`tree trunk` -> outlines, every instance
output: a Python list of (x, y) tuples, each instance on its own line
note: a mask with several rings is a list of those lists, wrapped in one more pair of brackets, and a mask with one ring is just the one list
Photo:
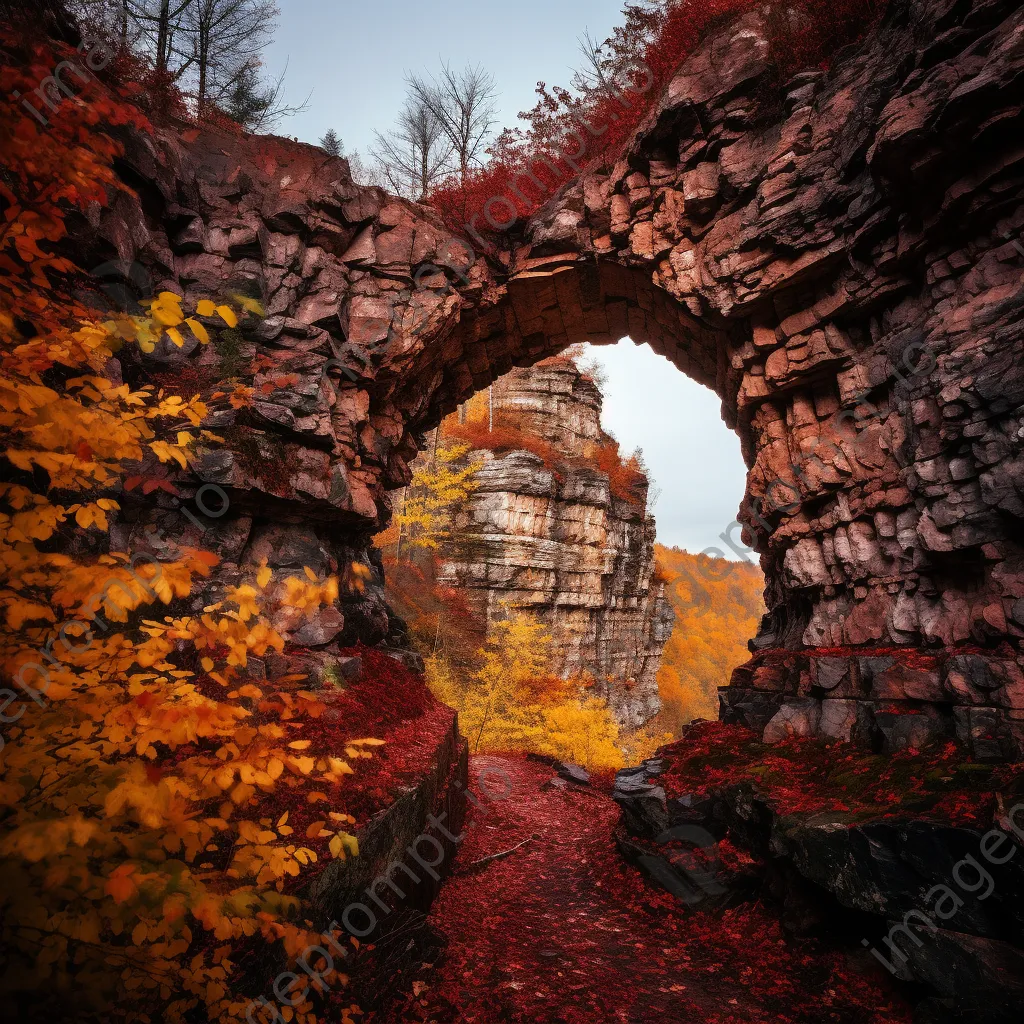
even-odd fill
[(159, 13), (158, 24), (156, 54), (156, 73), (161, 74), (167, 71), (168, 61), (170, 5), (170, 0), (161, 0)]
[[(395, 552), (396, 563), (400, 558), (400, 552), (402, 537), (402, 522), (399, 520), (398, 528), (398, 532), (396, 544), (396, 554)], [(406, 502), (407, 488), (402, 488), (401, 511), (404, 516)]]
[(197, 112), (200, 118), (204, 117), (206, 101), (206, 91), (209, 57), (209, 39), (205, 29), (201, 27), (199, 42), (199, 68), (197, 104)]

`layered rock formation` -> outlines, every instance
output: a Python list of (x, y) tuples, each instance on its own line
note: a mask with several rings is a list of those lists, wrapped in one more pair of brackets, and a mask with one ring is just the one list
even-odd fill
[(660, 710), (657, 681), (662, 651), (672, 627), (673, 615), (654, 573), (655, 521), (646, 511), (648, 481), (639, 475), (628, 499), (613, 492), (608, 475), (593, 464), (594, 449), (611, 441), (601, 428), (602, 392), (571, 360), (550, 360), (530, 370), (516, 370), (500, 379), (492, 391), (495, 424), (511, 420), (525, 433), (544, 440), (560, 458), (550, 467), (535, 453), (523, 450), (498, 456), (484, 449), (472, 454), (482, 462), (475, 479), (477, 487), (457, 515), (452, 541), (442, 547), (441, 581), (464, 591), (469, 603), (488, 623), (516, 609), (543, 622), (551, 631), (553, 669), (564, 676), (591, 676), (594, 695), (606, 698), (621, 728), (639, 727)]
[[(806, 744), (803, 763), (793, 758), (793, 747), (774, 764), (755, 734), (715, 723), (688, 730), (683, 740), (661, 749), (658, 757), (618, 773), (613, 795), (623, 811), (616, 842), (623, 854), (652, 880), (689, 905), (709, 909), (758, 898), (777, 907), (783, 927), (790, 933), (823, 935), (847, 948), (849, 959), (875, 971), (882, 965), (895, 978), (915, 985), (907, 990), (915, 1006), (914, 1021), (953, 1024), (969, 1020), (997, 1024), (1016, 1024), (1024, 1010), (1024, 874), (1014, 850), (1024, 835), (1021, 804), (1012, 796), (1013, 768), (980, 766), (937, 750), (906, 756), (900, 765), (878, 765), (878, 756)], [(686, 855), (691, 846), (713, 849), (723, 838), (749, 855), (728, 867), (714, 855), (703, 861)], [(708, 785), (708, 762), (730, 769)], [(906, 788), (896, 780), (911, 769), (918, 788)], [(878, 804), (877, 789), (898, 790)]]
[[(352, 184), (345, 162), (282, 140), (236, 139), (203, 129), (188, 142), (171, 132), (129, 137), (122, 172), (139, 196), (122, 195), (77, 232), (80, 259), (141, 258), (159, 283), (195, 298), (222, 290), (260, 296), (271, 315), (246, 323), (233, 349), (163, 354), (171, 370), (223, 375), (230, 361), (261, 396), (252, 411), (224, 417), (231, 450), (209, 452), (191, 483), (216, 482), (232, 494), (232, 513), (213, 530), (243, 566), (267, 524), (316, 540), (328, 561), (366, 550), (367, 539), (389, 515), (388, 489), (405, 484), (418, 439), (461, 401), (507, 372), (581, 341), (612, 342), (629, 333), (717, 392), (749, 466), (743, 533), (762, 553), (769, 611), (756, 642), (757, 656), (723, 696), (726, 716), (780, 732), (793, 728), (898, 746), (908, 729), (888, 729), (889, 716), (913, 710), (926, 726), (913, 741), (957, 733), (981, 755), (1024, 754), (1024, 556), (1022, 257), (1024, 154), (1017, 141), (1024, 87), (1024, 11), (1008, 0), (895, 0), (880, 26), (836, 57), (832, 70), (806, 72), (781, 85), (772, 78), (768, 27), (757, 10), (716, 28), (683, 64), (612, 171), (585, 175), (501, 245), (480, 254), (482, 217), (455, 238), (430, 210)], [(387, 612), (372, 588), (341, 608), (344, 633), (373, 642), (388, 634)], [(261, 394), (273, 374), (295, 375), (293, 387)], [(268, 367), (253, 378), (248, 358), (258, 353)]]

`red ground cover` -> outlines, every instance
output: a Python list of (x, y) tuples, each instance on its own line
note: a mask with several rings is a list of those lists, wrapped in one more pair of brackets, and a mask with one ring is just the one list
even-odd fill
[(780, 814), (831, 812), (847, 813), (850, 821), (911, 816), (964, 825), (988, 826), (996, 812), (1000, 796), (1024, 791), (1022, 765), (985, 765), (972, 762), (961, 747), (951, 742), (922, 751), (911, 750), (877, 756), (852, 745), (797, 738), (769, 746), (760, 742), (756, 734), (742, 727), (710, 722), (691, 726), (681, 740), (662, 748), (667, 770), (659, 779), (670, 798), (688, 793), (699, 795), (741, 783), (751, 783), (767, 796)]
[[(668, 894), (650, 886), (617, 853), (612, 832), (620, 812), (606, 794), (547, 788), (551, 769), (518, 757), (474, 757), (470, 775), (487, 766), (498, 767), (512, 777), (512, 794), (506, 801), (489, 804), (459, 850), (458, 873), (442, 890), (428, 922), (447, 939), (447, 949), (437, 964), (426, 965), (396, 1008), (373, 1020), (382, 1024), (419, 1021), (438, 1024), (516, 1022), (559, 1024), (695, 1022), (702, 1024), (821, 1024), (898, 1024), (911, 1018), (869, 956), (853, 961), (812, 941), (787, 942), (776, 920), (758, 903), (717, 914), (689, 911)], [(525, 839), (531, 840), (509, 856), (467, 871), (470, 862), (513, 847)]]
[(380, 651), (360, 646), (343, 651), (343, 655), (358, 655), (362, 660), (363, 670), (359, 679), (330, 693), (329, 712), (303, 734), (314, 739), (314, 747), (344, 758), (345, 744), (355, 738), (370, 737), (385, 740), (384, 746), (372, 747), (372, 757), (351, 761), (355, 773), (347, 778), (341, 794), (344, 811), (354, 817), (360, 827), (371, 816), (391, 804), (402, 787), (417, 784), (431, 767), (433, 757), (445, 733), (451, 728), (454, 713), (431, 694), (420, 676)]

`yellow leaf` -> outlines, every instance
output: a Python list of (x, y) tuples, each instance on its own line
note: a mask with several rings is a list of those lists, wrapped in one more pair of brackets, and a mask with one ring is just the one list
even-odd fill
[(376, 746), (384, 745), (386, 741), (374, 738), (362, 738), (348, 741), (349, 744), (355, 746), (359, 745)]
[(198, 315), (203, 316), (210, 316), (214, 315), (216, 308), (215, 304), (211, 301), (207, 299), (198, 301), (196, 309)]
[(207, 657), (203, 657), (201, 660), (202, 667), (207, 673), (213, 670), (215, 663), (211, 658)]
[(216, 308), (217, 313), (229, 328), (233, 328), (237, 326), (237, 318), (233, 310), (229, 307), (225, 305), (221, 305)]
[(311, 740), (297, 740), (289, 743), (288, 746), (292, 749), (303, 750), (307, 749), (311, 744)]
[(150, 307), (150, 313), (155, 321), (164, 327), (173, 328), (182, 322), (183, 316), (180, 306), (181, 299), (175, 294), (168, 292), (161, 292), (157, 300), (153, 301)]
[(183, 337), (176, 327), (171, 326), (167, 328), (166, 333), (176, 347), (181, 348), (185, 342)]
[(263, 317), (265, 313), (264, 307), (260, 301), (256, 299), (241, 295), (236, 295), (232, 297), (246, 310), (253, 313), (258, 316)]
[(307, 838), (316, 838), (319, 836), (320, 832), (325, 826), (326, 822), (321, 820), (312, 822), (307, 828), (305, 833)]
[(15, 601), (8, 605), (5, 611), (7, 624), (12, 630), (20, 629), (24, 622), (35, 620), (44, 620), (55, 623), (56, 617), (52, 609), (44, 605), (29, 601)]
[(289, 816), (290, 812), (286, 811), (277, 822), (277, 828), (287, 823)]
[(272, 578), (272, 572), (267, 565), (267, 560), (263, 559), (260, 564), (260, 567), (257, 574), (257, 584), (261, 589), (265, 588)]
[(185, 322), (188, 326), (194, 335), (201, 344), (208, 344), (210, 340), (209, 335), (204, 325), (193, 317), (186, 318)]

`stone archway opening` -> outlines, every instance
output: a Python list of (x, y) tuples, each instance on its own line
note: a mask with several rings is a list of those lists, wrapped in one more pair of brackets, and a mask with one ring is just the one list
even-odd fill
[[(719, 360), (719, 332), (705, 328), (672, 297), (652, 287), (645, 274), (611, 263), (582, 264), (572, 253), (530, 259), (509, 282), (505, 298), (481, 317), (465, 316), (440, 345), (424, 344), (424, 361), (414, 390), (425, 408), (420, 435), (426, 449), (414, 465), (417, 480), (429, 480), (438, 461), (438, 419), (447, 413), (440, 446), (442, 463), (451, 441), (472, 443), (484, 456), (473, 494), (461, 501), (456, 523), (438, 549), (440, 583), (457, 589), (487, 624), (489, 633), (512, 612), (529, 615), (550, 630), (552, 668), (565, 678), (582, 680), (583, 693), (606, 699), (620, 728), (631, 732), (653, 721), (661, 708), (658, 679), (663, 650), (673, 630), (673, 605), (683, 600), (686, 630), (709, 610), (711, 594), (723, 571), (715, 566), (704, 576), (706, 558), (669, 571), (657, 565), (655, 522), (650, 513), (647, 471), (642, 474), (641, 493), (624, 496), (616, 490), (629, 458), (605, 432), (601, 418), (602, 392), (573, 361), (560, 361), (559, 355), (593, 341), (650, 349), (707, 386), (714, 386)], [(678, 723), (717, 714), (717, 686), (727, 683), (730, 669), (746, 659), (746, 642), (756, 630), (756, 614), (733, 645), (732, 661), (695, 693), (691, 707), (677, 707), (661, 722), (660, 741), (678, 732)], [(411, 609), (402, 586), (418, 585), (398, 559), (402, 529), (388, 534), (393, 602)], [(451, 423), (465, 415), (467, 398), (493, 393), (488, 397), (489, 428)], [(411, 499), (404, 487), (395, 502), (402, 523), (420, 500), (414, 486)], [(445, 630), (439, 620), (431, 651), (445, 650)], [(725, 529), (735, 516), (735, 507), (716, 529)], [(658, 357), (655, 373), (672, 372)], [(675, 585), (681, 571), (687, 574), (686, 586)], [(614, 463), (600, 469), (614, 447)], [(435, 384), (432, 402), (425, 381)], [(437, 366), (447, 354), (454, 364)], [(413, 556), (406, 537), (406, 558)]]

